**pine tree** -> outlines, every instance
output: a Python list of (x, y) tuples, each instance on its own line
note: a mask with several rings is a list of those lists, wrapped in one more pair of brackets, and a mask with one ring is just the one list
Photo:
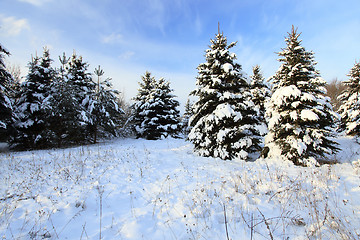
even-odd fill
[(336, 114), (332, 110), (329, 98), (325, 96), (326, 92), (325, 85), (326, 83), (315, 68), (313, 53), (307, 51), (301, 45), (300, 35), (293, 26), (291, 31), (285, 40), (287, 46), (278, 54), (281, 58), (279, 60), (282, 64), (277, 72), (272, 78), (274, 84), (272, 96), (267, 107), (267, 114), (269, 118), (269, 132), (265, 139), (265, 146), (269, 151), (268, 156), (273, 157), (280, 155), (285, 159), (292, 161), (296, 164), (305, 166), (314, 165), (318, 165), (318, 160), (328, 154), (332, 153), (337, 150), (336, 143), (330, 138), (334, 136), (333, 128)]
[(53, 133), (53, 138), (50, 143), (54, 146), (60, 147), (78, 144), (84, 142), (82, 130), (83, 126), (82, 122), (80, 121), (82, 108), (78, 103), (77, 99), (75, 98), (76, 92), (75, 88), (71, 81), (70, 82), (66, 76), (66, 67), (70, 59), (66, 57), (65, 53), (59, 58), (61, 65), (60, 69), (57, 71), (57, 75), (51, 85), (51, 97), (49, 100), (52, 110), (49, 117), (48, 124)]
[(52, 111), (49, 99), (49, 94), (51, 90), (50, 86), (55, 74), (55, 72), (51, 65), (52, 60), (50, 59), (49, 50), (44, 48), (43, 56), (40, 58), (36, 56), (29, 64), (29, 72), (24, 83), (22, 84), (21, 95), (17, 103), (17, 109), (19, 120), (15, 125), (19, 133), (13, 142), (18, 147), (27, 149), (48, 147), (50, 135), (52, 134), (48, 126), (48, 122), (49, 112)]
[(347, 87), (342, 93), (339, 97), (339, 100), (344, 103), (339, 107), (339, 114), (341, 115), (341, 119), (339, 128), (341, 131), (345, 131), (347, 135), (350, 135), (360, 137), (360, 63), (355, 63), (355, 64), (348, 75), (349, 79), (343, 82), (346, 87)]
[(193, 103), (190, 102), (190, 99), (187, 99), (187, 101), (185, 105), (185, 108), (184, 113), (181, 119), (182, 131), (182, 133), (186, 136), (190, 133), (191, 127), (189, 125), (190, 119), (193, 115)]
[(86, 141), (91, 141), (94, 132), (93, 125), (93, 120), (91, 116), (92, 108), (95, 98), (96, 84), (92, 80), (91, 75), (88, 71), (89, 64), (83, 61), (83, 59), (81, 56), (77, 56), (75, 52), (74, 52), (68, 63), (65, 68), (66, 70), (65, 81), (72, 87), (75, 94), (74, 97), (76, 101), (79, 106), (78, 116), (76, 125), (81, 125), (81, 135), (77, 137)]
[(136, 101), (134, 105), (134, 114), (133, 118), (135, 131), (138, 137), (153, 140), (159, 139), (170, 136), (177, 138), (181, 128), (179, 121), (180, 117), (177, 107), (179, 106), (179, 102), (173, 98), (176, 98), (172, 93), (173, 91), (170, 87), (170, 83), (163, 78), (156, 81), (148, 71), (142, 78), (143, 82), (139, 84), (141, 85), (137, 95), (134, 100)]
[(114, 90), (111, 82), (111, 78), (107, 78), (103, 81), (100, 81), (100, 77), (105, 73), (99, 66), (97, 70), (96, 68), (94, 74), (97, 75), (97, 83), (96, 92), (94, 96), (94, 101), (92, 101), (91, 112), (90, 112), (92, 120), (93, 140), (95, 143), (97, 140), (98, 131), (102, 135), (109, 133), (116, 137), (116, 128), (119, 127), (121, 114), (124, 113), (118, 104), (118, 97), (119, 92), (116, 90)]
[(134, 100), (134, 104), (132, 106), (133, 112), (132, 117), (133, 127), (137, 138), (146, 138), (147, 134), (146, 131), (144, 124), (145, 120), (147, 120), (146, 111), (147, 111), (149, 95), (150, 96), (154, 90), (156, 86), (156, 82), (155, 78), (151, 76), (151, 73), (147, 71), (141, 78), (142, 78), (142, 82), (138, 82), (140, 87), (136, 96), (133, 100)]
[(170, 136), (173, 137), (178, 137), (181, 129), (180, 122), (180, 115), (178, 110), (179, 102), (173, 98), (175, 97), (172, 93), (173, 91), (170, 87), (170, 83), (163, 78), (160, 78), (156, 85), (155, 89), (151, 93), (147, 102), (147, 112), (146, 116), (148, 120), (144, 122), (147, 136), (145, 137), (148, 139), (159, 139)]
[(240, 64), (234, 62), (237, 56), (229, 51), (236, 43), (227, 44), (227, 39), (220, 31), (211, 42), (210, 49), (206, 50), (206, 63), (203, 63), (198, 66), (197, 88), (191, 93), (199, 99), (194, 104), (194, 114), (190, 120), (191, 131), (188, 138), (194, 145), (195, 151), (202, 156), (206, 156), (219, 157), (223, 159), (231, 159), (238, 158), (243, 160), (247, 159), (249, 154), (259, 149), (259, 144), (258, 131), (255, 126), (258, 124), (256, 111), (254, 109), (254, 104), (251, 100), (252, 96), (247, 81), (243, 75)]
[(266, 111), (265, 107), (265, 103), (270, 97), (270, 90), (266, 83), (265, 84), (264, 78), (261, 73), (260, 66), (256, 65), (253, 69), (253, 74), (254, 75), (250, 76), (251, 80), (250, 86), (252, 95), (253, 95), (252, 101), (253, 101), (258, 112), (258, 118), (259, 124), (258, 128), (261, 136), (264, 136), (267, 132), (267, 125), (265, 117), (265, 113)]
[(10, 92), (10, 88), (9, 90), (8, 85), (12, 78), (11, 74), (6, 70), (6, 67), (4, 61), (4, 57), (10, 55), (10, 54), (0, 43), (0, 141), (7, 140), (10, 128), (10, 126), (13, 121), (13, 105), (11, 99), (9, 98)]

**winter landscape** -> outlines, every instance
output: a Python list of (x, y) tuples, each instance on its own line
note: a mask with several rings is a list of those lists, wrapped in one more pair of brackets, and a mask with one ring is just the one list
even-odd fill
[[(24, 74), (22, 68), (7, 62), (13, 52), (4, 45), (14, 46), (9, 40), (10, 36), (18, 36), (28, 21), (3, 16), (0, 9), (0, 36), (5, 36), (5, 44), (0, 44), (0, 238), (5, 239), (229, 239), (345, 239), (360, 239), (360, 62), (355, 61), (348, 69), (345, 81), (325, 80), (319, 71), (314, 52), (305, 47), (298, 27), (289, 25), (280, 46), (272, 57), (277, 60), (278, 67), (265, 79), (261, 63), (266, 63), (255, 57), (247, 62), (237, 55), (239, 45), (244, 48), (242, 41), (231, 42), (218, 21), (216, 33), (208, 37), (210, 44), (204, 48), (202, 62), (197, 62), (196, 73), (190, 79), (195, 86), (186, 93), (186, 103), (175, 94), (178, 82), (146, 69), (137, 76), (137, 90), (129, 99), (114, 86), (119, 80), (110, 78), (101, 64), (94, 67), (75, 49), (71, 54), (64, 52), (58, 57), (52, 55), (53, 46), (44, 46), (41, 53), (31, 54)], [(139, 30), (140, 42), (145, 44), (143, 25), (157, 30), (166, 38), (171, 29), (151, 18), (143, 19), (140, 13), (132, 24), (131, 31)], [(20, 0), (15, 2), (18, 7), (30, 6), (44, 15), (44, 8), (53, 11), (52, 0)], [(172, 7), (160, 0), (153, 3), (160, 14), (180, 7), (184, 16), (190, 11), (186, 2), (178, 1)], [(84, 2), (79, 5), (87, 17), (96, 19), (98, 11), (111, 13), (109, 1), (95, 11)], [(102, 39), (103, 45), (116, 44), (132, 48), (120, 34)], [(113, 3), (119, 9), (140, 10), (131, 3)], [(180, 55), (176, 69), (186, 69), (189, 64), (182, 60)], [(254, 58), (261, 62), (252, 65), (251, 72), (244, 69)], [(196, 33), (200, 34), (202, 20), (196, 19)], [(126, 55), (127, 62), (134, 63), (134, 53)], [(256, 7), (251, 2), (240, 6), (244, 9)], [(158, 57), (148, 60), (149, 66), (155, 66)], [(161, 18), (171, 26), (181, 26), (177, 23)], [(273, 7), (263, 3), (264, 10), (271, 11)], [(97, 46), (93, 52), (110, 50)], [(304, 12), (306, 8), (299, 8), (295, 13)], [(59, 7), (69, 6), (65, 0)], [(222, 11), (229, 8), (215, 5)], [(64, 16), (73, 10), (66, 8)], [(83, 19), (80, 15), (74, 26)], [(99, 21), (103, 26), (108, 26), (104, 21)], [(61, 30), (53, 36), (62, 35)], [(144, 1), (145, 6), (154, 6)], [(7, 1), (6, 8), (12, 9)], [(67, 20), (63, 17), (62, 27)], [(77, 30), (77, 36), (84, 36)]]

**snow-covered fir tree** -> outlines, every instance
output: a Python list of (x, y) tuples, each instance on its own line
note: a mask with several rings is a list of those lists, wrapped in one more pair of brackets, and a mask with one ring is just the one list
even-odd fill
[(77, 56), (75, 52), (74, 52), (65, 68), (66, 70), (65, 81), (74, 89), (75, 97), (76, 101), (80, 108), (79, 116), (77, 119), (78, 123), (75, 124), (77, 125), (81, 124), (82, 128), (81, 134), (79, 137), (87, 141), (91, 141), (94, 133), (92, 128), (93, 120), (91, 115), (93, 103), (95, 99), (96, 84), (92, 80), (91, 73), (88, 72), (89, 63), (83, 61), (83, 59), (81, 56)]
[(345, 84), (346, 88), (339, 97), (340, 101), (344, 103), (339, 107), (339, 113), (341, 117), (339, 128), (341, 131), (345, 131), (346, 135), (351, 135), (359, 137), (360, 135), (360, 63), (355, 63), (355, 64), (348, 75), (349, 79), (343, 82)]
[(190, 133), (191, 127), (189, 126), (190, 118), (192, 117), (193, 113), (193, 103), (189, 100), (191, 99), (187, 99), (187, 101), (185, 105), (184, 114), (183, 114), (181, 119), (182, 131), (185, 136), (186, 136)]
[(206, 49), (206, 62), (198, 65), (197, 87), (191, 94), (198, 97), (194, 105), (194, 114), (190, 120), (191, 129), (188, 139), (194, 144), (195, 152), (202, 156), (207, 156), (218, 157), (225, 160), (235, 158), (245, 160), (249, 157), (249, 154), (259, 149), (259, 133), (257, 128), (258, 122), (257, 115), (250, 91), (249, 85), (241, 70), (241, 65), (235, 62), (236, 55), (229, 51), (236, 43), (227, 44), (227, 39), (220, 31), (211, 42), (210, 49)]
[(268, 152), (268, 156), (275, 157), (280, 155), (285, 159), (292, 161), (296, 164), (305, 166), (314, 165), (318, 165), (318, 160), (328, 154), (330, 154), (337, 150), (336, 143), (330, 138), (334, 136), (333, 126), (336, 121), (336, 115), (333, 111), (329, 98), (325, 96), (326, 92), (325, 86), (326, 82), (320, 77), (319, 73), (315, 68), (313, 52), (308, 52), (301, 45), (300, 35), (294, 27), (285, 40), (287, 46), (279, 53), (281, 65), (277, 72), (272, 78), (274, 84), (272, 90), (272, 95), (267, 107), (267, 114), (269, 121), (268, 129), (269, 131), (265, 139), (265, 148)]
[(267, 133), (267, 125), (265, 115), (266, 110), (265, 107), (265, 103), (270, 97), (270, 90), (261, 72), (260, 66), (256, 65), (253, 69), (253, 74), (254, 75), (250, 76), (251, 80), (250, 84), (251, 92), (253, 96), (252, 101), (254, 102), (257, 112), (258, 110), (259, 126), (258, 126), (260, 133), (260, 135), (263, 136)]
[(145, 126), (144, 125), (145, 120), (147, 120), (146, 112), (148, 107), (148, 101), (149, 97), (152, 93), (156, 87), (156, 82), (155, 78), (151, 75), (151, 73), (147, 71), (144, 75), (145, 76), (141, 76), (142, 82), (139, 82), (140, 89), (139, 87), (137, 94), (134, 98), (133, 97), (134, 103), (131, 107), (133, 109), (132, 120), (132, 125), (137, 138), (146, 138)]
[(111, 82), (111, 78), (107, 78), (101, 82), (101, 77), (105, 72), (99, 67), (94, 71), (97, 76), (97, 82), (96, 91), (94, 96), (94, 100), (91, 102), (90, 111), (92, 121), (91, 122), (91, 127), (93, 134), (93, 141), (96, 142), (98, 134), (102, 136), (108, 133), (116, 137), (116, 128), (119, 127), (121, 116), (124, 112), (120, 107), (118, 103), (118, 97), (119, 91), (113, 89), (113, 86)]
[(172, 94), (173, 90), (170, 87), (170, 83), (163, 78), (160, 78), (157, 82), (156, 86), (150, 95), (147, 101), (147, 121), (144, 122), (145, 126), (146, 138), (149, 139), (159, 139), (170, 136), (173, 137), (178, 137), (181, 130), (180, 119), (180, 114), (178, 109), (179, 103), (175, 98), (175, 95)]
[(76, 91), (74, 86), (71, 81), (68, 81), (65, 68), (69, 60), (64, 53), (62, 57), (58, 57), (61, 63), (60, 69), (58, 69), (56, 77), (52, 83), (51, 88), (51, 92), (49, 100), (52, 108), (49, 117), (48, 124), (53, 133), (53, 138), (51, 142), (53, 146), (60, 147), (76, 144), (84, 142), (82, 130), (83, 126), (83, 122), (78, 120), (81, 119), (81, 113), (82, 109), (75, 97), (76, 95)]
[(149, 72), (147, 72), (143, 78), (143, 83), (140, 84), (141, 87), (135, 100), (138, 100), (134, 105), (136, 114), (134, 120), (137, 119), (135, 126), (137, 136), (151, 140), (159, 139), (170, 136), (173, 137), (178, 137), (181, 130), (180, 119), (180, 115), (178, 110), (179, 102), (177, 101), (172, 93), (173, 91), (170, 87), (170, 83), (163, 78), (162, 78), (157, 81), (153, 78)]
[(9, 131), (11, 125), (13, 121), (13, 105), (11, 100), (9, 97), (10, 93), (10, 89), (8, 89), (8, 84), (11, 80), (12, 76), (11, 75), (6, 69), (5, 63), (4, 61), (4, 57), (10, 55), (9, 51), (7, 51), (0, 43), (0, 141), (3, 141), (8, 139)]
[(15, 125), (18, 132), (18, 134), (13, 142), (17, 147), (26, 149), (47, 147), (50, 143), (49, 138), (52, 134), (49, 129), (48, 124), (48, 120), (49, 112), (52, 111), (51, 105), (49, 101), (49, 95), (51, 91), (51, 83), (55, 75), (55, 72), (51, 65), (52, 60), (50, 59), (49, 50), (44, 47), (43, 57), (34, 57), (29, 64), (29, 72), (24, 83), (21, 85), (21, 96), (18, 100), (16, 107), (18, 118), (18, 120)]

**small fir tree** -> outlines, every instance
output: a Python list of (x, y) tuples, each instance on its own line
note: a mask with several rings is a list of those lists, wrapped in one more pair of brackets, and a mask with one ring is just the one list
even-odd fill
[(339, 126), (339, 130), (344, 131), (348, 135), (360, 137), (360, 63), (355, 63), (355, 64), (348, 75), (349, 79), (343, 82), (346, 88), (339, 97), (339, 99), (342, 103), (339, 109), (339, 113), (341, 116), (341, 118)]
[(191, 127), (189, 126), (190, 118), (192, 117), (193, 113), (193, 103), (190, 102), (190, 99), (187, 99), (187, 101), (185, 105), (185, 108), (184, 113), (181, 119), (182, 131), (182, 133), (186, 136), (190, 133)]
[(132, 120), (133, 124), (133, 129), (135, 133), (137, 138), (146, 138), (146, 130), (144, 124), (144, 123), (147, 119), (148, 118), (146, 113), (148, 106), (148, 101), (149, 97), (152, 93), (156, 87), (156, 82), (155, 78), (151, 75), (151, 73), (147, 71), (141, 78), (143, 82), (138, 82), (140, 87), (136, 96), (133, 100), (134, 100), (134, 103), (131, 108), (133, 109)]
[(153, 78), (149, 72), (147, 72), (143, 78), (143, 83), (140, 84), (141, 87), (136, 98), (137, 102), (134, 104), (135, 110), (134, 120), (136, 120), (135, 129), (137, 133), (138, 137), (147, 138), (145, 139), (154, 140), (170, 136), (173, 137), (178, 137), (181, 127), (179, 120), (180, 118), (179, 112), (177, 109), (179, 102), (173, 98), (176, 98), (172, 93), (173, 91), (170, 87), (170, 83), (163, 78), (157, 81)]
[(13, 121), (13, 105), (10, 97), (10, 89), (8, 88), (9, 82), (11, 82), (12, 77), (10, 73), (6, 70), (4, 59), (5, 56), (9, 56), (10, 54), (0, 43), (0, 141), (3, 141), (8, 139), (10, 127)]
[(296, 164), (305, 166), (314, 165), (318, 165), (318, 160), (326, 155), (337, 151), (336, 143), (330, 138), (335, 136), (333, 130), (336, 115), (332, 110), (329, 98), (325, 96), (326, 92), (325, 86), (326, 82), (321, 78), (318, 72), (315, 68), (313, 53), (305, 50), (301, 45), (301, 40), (294, 26), (285, 41), (287, 46), (282, 52), (278, 53), (281, 58), (279, 60), (282, 64), (277, 72), (272, 78), (274, 84), (272, 96), (267, 107), (267, 115), (269, 119), (269, 132), (265, 139), (265, 147), (269, 150), (268, 156), (275, 157), (280, 155), (285, 159), (292, 161)]
[(254, 102), (256, 109), (258, 112), (258, 119), (259, 123), (258, 128), (261, 136), (262, 136), (266, 135), (267, 131), (267, 125), (265, 117), (265, 113), (266, 111), (265, 107), (265, 103), (270, 97), (270, 90), (265, 81), (264, 78), (261, 73), (260, 66), (256, 65), (253, 69), (253, 74), (254, 75), (250, 76), (251, 80), (250, 86), (252, 95), (253, 95), (252, 101)]
[(191, 93), (199, 99), (194, 104), (194, 114), (190, 120), (191, 131), (188, 138), (194, 145), (195, 150), (199, 155), (204, 156), (220, 157), (222, 159), (232, 159), (236, 158), (246, 160), (249, 154), (259, 149), (259, 134), (256, 125), (258, 125), (257, 116), (254, 104), (251, 100), (252, 96), (250, 92), (249, 86), (241, 70), (241, 65), (234, 62), (237, 56), (229, 51), (236, 43), (227, 44), (227, 39), (220, 31), (211, 42), (210, 49), (206, 50), (206, 63), (203, 63), (198, 66), (197, 88)]

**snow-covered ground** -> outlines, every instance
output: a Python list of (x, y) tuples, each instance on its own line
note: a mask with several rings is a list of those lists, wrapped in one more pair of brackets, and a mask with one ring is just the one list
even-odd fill
[(259, 159), (255, 162), (231, 161), (199, 157), (193, 154), (191, 144), (180, 139), (168, 139), (156, 141), (121, 139), (106, 143), (68, 149), (4, 153), (0, 153), (0, 238), (6, 239), (192, 239), (360, 239), (360, 160), (360, 146), (352, 138), (339, 138), (342, 151), (333, 157), (342, 163), (311, 168), (298, 167), (289, 162), (284, 162), (274, 159)]

